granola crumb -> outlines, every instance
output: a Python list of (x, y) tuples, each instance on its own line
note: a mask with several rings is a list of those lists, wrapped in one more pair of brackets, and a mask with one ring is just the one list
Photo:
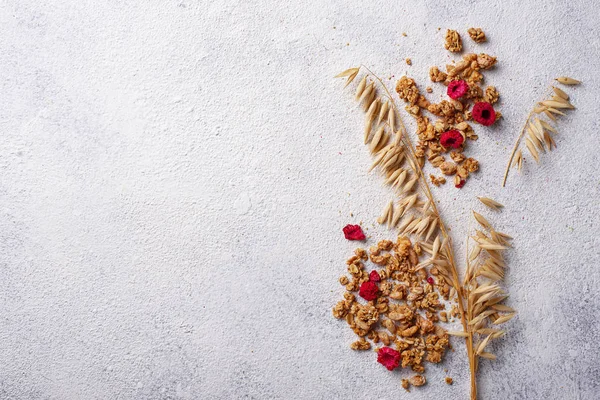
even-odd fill
[(452, 385), (453, 383), (453, 379), (451, 377), (447, 377), (446, 376), (445, 381), (448, 385)]
[(438, 187), (446, 183), (446, 178), (442, 177), (437, 177), (434, 175), (430, 174), (430, 179), (432, 184)]
[(425, 385), (426, 381), (426, 379), (424, 376), (420, 375), (416, 375), (411, 378), (410, 377), (410, 382), (412, 385), (417, 387)]
[(448, 50), (452, 52), (458, 52), (462, 51), (462, 41), (460, 36), (458, 32), (457, 31), (448, 29), (446, 33), (444, 47)]
[(426, 87), (426, 92), (428, 93), (432, 93), (433, 91), (433, 89), (429, 86)]
[(406, 58), (405, 60), (406, 64), (410, 66), (411, 64), (412, 66), (412, 60), (410, 58)]
[(407, 392), (411, 391), (409, 390), (410, 384), (408, 379), (407, 379), (402, 379), (401, 384), (401, 385)]
[(471, 39), (477, 43), (481, 43), (486, 41), (486, 37), (484, 32), (483, 32), (481, 28), (471, 28), (467, 31)]
[(405, 37), (408, 35), (404, 32), (402, 32), (402, 36)]

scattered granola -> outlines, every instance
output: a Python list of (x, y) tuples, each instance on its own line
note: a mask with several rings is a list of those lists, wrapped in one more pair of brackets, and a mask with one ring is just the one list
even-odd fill
[(452, 52), (458, 52), (462, 51), (462, 41), (460, 36), (458, 32), (457, 31), (448, 29), (446, 33), (444, 47), (448, 50)]
[(483, 32), (481, 28), (469, 28), (468, 31), (467, 31), (471, 39), (477, 43), (481, 43), (486, 41), (486, 37), (484, 32)]
[[(447, 64), (445, 73), (436, 66), (430, 68), (429, 75), (432, 82), (440, 82), (447, 86), (448, 100), (443, 100), (438, 103), (431, 103), (419, 90), (415, 81), (407, 76), (402, 77), (397, 81), (396, 90), (400, 98), (407, 103), (406, 110), (416, 119), (418, 142), (415, 153), (422, 166), (426, 158), (434, 168), (439, 168), (444, 175), (456, 175), (454, 182), (456, 188), (462, 188), (471, 173), (478, 170), (478, 165), (471, 160), (468, 165), (461, 165), (467, 158), (463, 154), (467, 146), (466, 140), (473, 141), (479, 139), (472, 126), (473, 121), (485, 126), (491, 125), (501, 117), (501, 113), (495, 110), (492, 105), (498, 102), (499, 94), (495, 86), (487, 86), (484, 91), (481, 86), (483, 79), (482, 71), (492, 68), (496, 62), (496, 58), (486, 54), (469, 53), (464, 55), (461, 60), (455, 64)], [(460, 42), (460, 37), (456, 31), (448, 30), (446, 37), (447, 48), (458, 49)], [(432, 183), (437, 186), (445, 182), (430, 177)], [(434, 115), (435, 121), (424, 114), (427, 112)], [(446, 160), (448, 151), (453, 163)], [(426, 92), (431, 93), (432, 89), (427, 87)]]
[(447, 377), (446, 376), (445, 381), (448, 385), (452, 385), (453, 383), (453, 379), (451, 377)]
[(412, 66), (412, 60), (410, 58), (406, 58), (406, 61), (405, 59), (406, 64), (410, 66), (411, 64)]
[[(333, 307), (333, 316), (344, 320), (360, 338), (349, 346), (354, 350), (369, 350), (372, 344), (380, 344), (384, 345), (377, 350), (377, 361), (391, 371), (397, 368), (409, 368), (420, 375), (425, 371), (424, 362), (438, 363), (442, 361), (445, 353), (449, 346), (449, 336), (443, 328), (436, 323), (441, 319), (437, 313), (445, 308), (440, 298), (449, 299), (450, 285), (441, 277), (435, 281), (424, 268), (417, 267), (422, 249), (405, 237), (399, 236), (396, 242), (385, 240), (370, 248), (367, 254), (368, 260), (382, 268), (368, 273), (365, 267), (364, 250), (358, 248), (346, 263), (351, 277), (343, 281), (348, 281), (344, 298)], [(415, 375), (407, 381), (414, 386), (420, 386), (426, 383), (425, 376)], [(367, 301), (362, 303), (354, 294), (360, 286), (359, 295)], [(440, 272), (432, 269), (431, 274)]]
[(442, 177), (437, 177), (431, 174), (430, 175), (430, 180), (433, 185), (438, 186), (439, 186), (446, 183), (446, 178)]

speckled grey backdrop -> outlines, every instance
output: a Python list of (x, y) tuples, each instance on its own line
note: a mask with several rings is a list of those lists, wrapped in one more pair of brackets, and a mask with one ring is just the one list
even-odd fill
[[(370, 159), (360, 142), (362, 120), (350, 97), (332, 77), (341, 70), (364, 62), (384, 77), (409, 73), (424, 84), (429, 66), (452, 59), (442, 48), (444, 28), (484, 27), (491, 41), (481, 48), (499, 57), (499, 67), (486, 78), (501, 90), (504, 120), (493, 129), (481, 129), (481, 139), (469, 149), (482, 162), (482, 171), (460, 192), (449, 186), (434, 190), (461, 254), (469, 212), (476, 195), (487, 194), (506, 204), (506, 211), (492, 218), (500, 229), (515, 234), (508, 278), (510, 302), (521, 314), (508, 325), (509, 335), (493, 347), (500, 360), (481, 364), (480, 391), (484, 399), (596, 399), (600, 390), (598, 236), (599, 148), (598, 99), (600, 50), (597, 5), (592, 1), (374, 1), (194, 1), (1, 0), (0, 5), (0, 387), (1, 399), (392, 399), (467, 398), (468, 380), (464, 349), (460, 342), (445, 364), (428, 370), (429, 385), (408, 395), (399, 388), (400, 373), (389, 373), (374, 361), (374, 354), (350, 352), (351, 332), (331, 316), (330, 308), (342, 294), (337, 280), (354, 245), (345, 241), (339, 230), (347, 223), (363, 221), (375, 240), (393, 235), (372, 225), (390, 195), (377, 176), (365, 173)], [(563, 120), (557, 151), (545, 156), (540, 167), (526, 163), (522, 177), (512, 176), (505, 191), (499, 185), (510, 147), (527, 112), (553, 76), (569, 74), (586, 82), (571, 93), (578, 110)], [(456, 382), (451, 388), (443, 383), (444, 367)], [(403, 58), (412, 57), (413, 67), (405, 66)], [(467, 50), (479, 50), (466, 40)]]

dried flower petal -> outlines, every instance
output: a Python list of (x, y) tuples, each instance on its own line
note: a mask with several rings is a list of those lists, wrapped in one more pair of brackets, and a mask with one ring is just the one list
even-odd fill
[(458, 130), (452, 130), (443, 133), (440, 137), (440, 143), (443, 147), (448, 148), (458, 148), (462, 145), (464, 141), (463, 137)]
[(486, 126), (490, 126), (495, 122), (496, 118), (496, 114), (491, 104), (486, 102), (479, 102), (474, 105), (472, 112), (472, 116), (474, 120), (482, 125)]
[(463, 80), (453, 80), (455, 81), (451, 81), (448, 85), (447, 92), (448, 96), (455, 100), (458, 99), (463, 96), (468, 92), (469, 88), (468, 83)]
[(399, 366), (401, 358), (401, 354), (397, 351), (389, 347), (383, 347), (378, 350), (377, 361), (386, 367), (390, 372)]
[(343, 231), (344, 235), (347, 240), (365, 240), (365, 236), (360, 225), (349, 225), (351, 224), (344, 226)]
[(374, 300), (378, 297), (377, 296), (379, 289), (377, 285), (373, 282), (372, 281), (369, 281), (362, 283), (359, 290), (359, 295), (363, 298), (368, 301)]
[(380, 282), (381, 280), (381, 278), (379, 274), (376, 270), (373, 270), (369, 275), (369, 280), (373, 282)]

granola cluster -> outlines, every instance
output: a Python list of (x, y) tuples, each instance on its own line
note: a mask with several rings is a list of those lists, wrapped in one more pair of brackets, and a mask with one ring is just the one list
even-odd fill
[[(337, 303), (333, 309), (334, 318), (344, 319), (359, 338), (349, 346), (354, 350), (370, 350), (372, 345), (383, 345), (386, 353), (400, 355), (396, 364), (386, 365), (390, 370), (398, 366), (411, 369), (418, 374), (424, 373), (425, 367), (424, 362), (441, 363), (446, 351), (450, 346), (448, 333), (437, 323), (448, 320), (445, 306), (439, 299), (449, 300), (450, 294), (450, 287), (434, 266), (429, 272), (433, 276), (428, 276), (426, 269), (418, 266), (419, 256), (422, 251), (418, 244), (413, 245), (408, 238), (399, 237), (396, 243), (385, 239), (367, 250), (357, 248), (354, 255), (346, 261), (351, 278), (344, 274), (339, 280), (346, 290), (343, 300)], [(367, 284), (377, 284), (378, 290), (377, 297), (369, 301), (359, 301), (355, 292)], [(424, 376), (416, 375), (409, 380), (403, 380), (403, 386), (408, 390), (409, 384), (420, 386), (426, 383)], [(364, 265), (369, 261), (380, 269), (368, 272)]]
[(486, 37), (484, 32), (483, 32), (481, 28), (471, 28), (467, 31), (471, 39), (477, 43), (481, 43), (486, 41)]
[(460, 36), (458, 32), (457, 31), (448, 29), (446, 33), (445, 40), (445, 45), (444, 45), (446, 49), (452, 52), (458, 52), (462, 51), (462, 41)]
[[(426, 159), (445, 176), (454, 176), (455, 187), (462, 187), (471, 173), (479, 169), (478, 161), (463, 155), (468, 140), (473, 141), (479, 139), (472, 126), (473, 121), (485, 126), (490, 125), (502, 115), (493, 109), (492, 105), (498, 102), (499, 94), (494, 86), (483, 87), (483, 72), (495, 66), (496, 58), (486, 54), (469, 53), (464, 55), (458, 63), (446, 65), (444, 72), (436, 66), (430, 68), (429, 74), (431, 81), (445, 84), (449, 98), (433, 104), (421, 93), (414, 80), (406, 76), (401, 77), (397, 82), (396, 91), (401, 99), (405, 101), (407, 111), (416, 119), (419, 142), (416, 147), (416, 154), (422, 166)], [(446, 48), (452, 51), (461, 51), (462, 45), (458, 32), (449, 30), (446, 36)], [(445, 178), (431, 175), (431, 182), (437, 186), (445, 183)], [(486, 36), (480, 29), (473, 33), (481, 42)], [(478, 105), (475, 113), (473, 113), (473, 105)]]

